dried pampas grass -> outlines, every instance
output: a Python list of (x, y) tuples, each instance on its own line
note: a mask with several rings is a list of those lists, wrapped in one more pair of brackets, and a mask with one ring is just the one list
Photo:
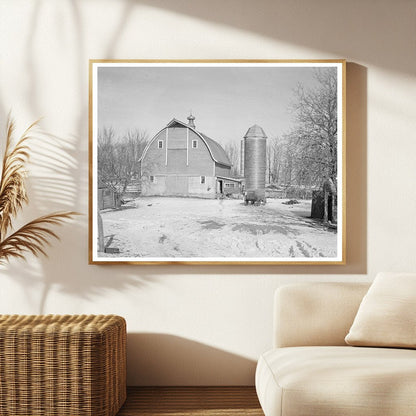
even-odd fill
[(79, 213), (70, 211), (64, 212), (58, 212), (43, 216), (29, 222), (16, 231), (12, 232), (12, 220), (28, 201), (25, 185), (25, 180), (27, 176), (26, 165), (29, 158), (29, 148), (26, 142), (31, 136), (31, 132), (37, 122), (29, 126), (15, 144), (13, 138), (15, 127), (13, 120), (9, 116), (7, 126), (6, 146), (3, 158), (0, 186), (0, 264), (7, 262), (11, 257), (24, 258), (24, 254), (28, 252), (36, 255), (42, 254), (46, 256), (45, 247), (50, 244), (50, 238), (59, 239), (58, 235), (52, 230), (51, 226), (60, 225), (66, 220), (71, 218)]

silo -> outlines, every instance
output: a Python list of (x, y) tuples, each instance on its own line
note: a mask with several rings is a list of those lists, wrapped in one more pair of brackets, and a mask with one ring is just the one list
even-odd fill
[(251, 126), (244, 137), (244, 161), (245, 193), (245, 203), (252, 202), (252, 203), (261, 202), (266, 202), (265, 191), (266, 165), (266, 141), (267, 137), (262, 128), (257, 125)]

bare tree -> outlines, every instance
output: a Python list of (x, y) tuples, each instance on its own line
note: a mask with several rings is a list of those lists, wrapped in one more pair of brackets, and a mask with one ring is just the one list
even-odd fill
[(284, 160), (284, 156), (285, 142), (276, 136), (267, 139), (267, 167), (268, 183), (277, 185), (279, 184), (280, 174)]
[(122, 192), (125, 192), (127, 186), (134, 178), (138, 178), (140, 173), (139, 164), (139, 160), (148, 141), (148, 136), (146, 132), (138, 129), (133, 130), (129, 130), (125, 136), (117, 143), (118, 153), (118, 157), (122, 172), (120, 173), (124, 179)]
[(125, 192), (128, 185), (135, 177), (139, 178), (139, 159), (147, 143), (148, 136), (146, 132), (138, 129), (128, 131), (123, 137), (117, 137), (114, 129), (110, 127), (99, 131), (98, 134), (97, 147), (98, 159), (97, 168), (99, 180), (119, 195)]
[(266, 143), (266, 170), (267, 178), (266, 183), (267, 181), (270, 185), (272, 182), (272, 173), (274, 162), (274, 153), (273, 148), (271, 144), (271, 138), (269, 138)]
[(315, 71), (314, 75), (317, 85), (313, 88), (306, 88), (300, 84), (295, 92), (296, 99), (293, 105), (295, 116), (296, 127), (287, 135), (287, 139), (290, 143), (293, 161), (293, 179), (299, 184), (317, 184), (325, 178), (331, 178), (336, 185), (337, 175), (337, 74), (335, 68), (322, 68)]
[(231, 171), (231, 175), (234, 177), (238, 176), (240, 172), (240, 142), (232, 142), (228, 144), (227, 144), (224, 149), (229, 158), (231, 163), (232, 163)]
[(98, 130), (97, 145), (97, 167), (98, 179), (106, 185), (115, 191), (117, 191), (117, 186), (120, 180), (120, 172), (115, 149), (116, 137), (114, 129), (111, 127), (104, 127), (103, 130)]

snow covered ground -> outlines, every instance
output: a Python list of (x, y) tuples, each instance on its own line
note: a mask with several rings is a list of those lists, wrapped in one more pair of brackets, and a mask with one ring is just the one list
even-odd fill
[(121, 254), (113, 255), (99, 253), (103, 256), (137, 258), (228, 258), (302, 258), (335, 257), (337, 253), (337, 230), (330, 230), (318, 221), (310, 219), (311, 201), (302, 201), (294, 205), (285, 205), (281, 199), (268, 199), (267, 204), (262, 206), (244, 205), (242, 200), (225, 199), (221, 200), (212, 200), (192, 198), (160, 197), (140, 197), (118, 210), (109, 210), (101, 213), (103, 221), (106, 244), (110, 247), (117, 247)]

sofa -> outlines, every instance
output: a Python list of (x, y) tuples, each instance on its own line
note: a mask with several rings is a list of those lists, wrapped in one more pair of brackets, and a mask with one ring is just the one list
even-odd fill
[[(273, 348), (260, 356), (256, 371), (256, 391), (265, 416), (407, 416), (416, 415), (416, 326), (415, 318), (416, 275), (404, 275), (380, 274), (372, 285), (361, 283), (309, 283), (289, 285), (280, 288), (275, 292), (274, 309)], [(378, 279), (378, 286), (373, 287)]]

